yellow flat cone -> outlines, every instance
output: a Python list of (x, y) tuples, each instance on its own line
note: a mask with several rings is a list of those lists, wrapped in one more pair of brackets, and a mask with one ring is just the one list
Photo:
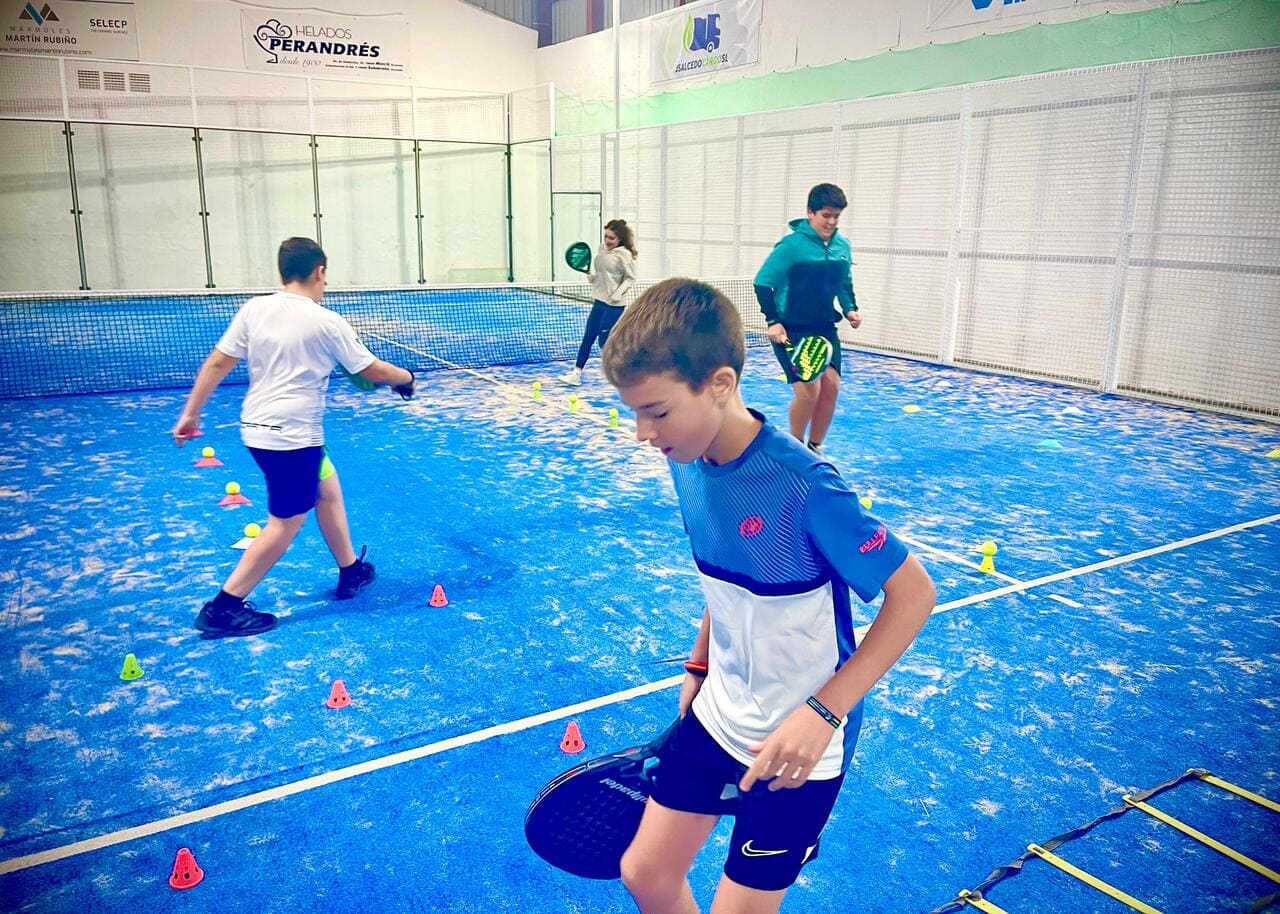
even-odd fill
[(1280, 448), (1275, 448), (1269, 452), (1266, 456), (1272, 459), (1280, 459)]
[(128, 653), (125, 657), (119, 679), (127, 681), (131, 681), (140, 678), (144, 675), (143, 671), (136, 657), (133, 653)]
[(917, 405), (911, 404), (911, 405), (902, 406), (902, 410), (907, 413), (912, 414), (917, 413), (922, 411), (922, 408)]
[(861, 506), (865, 509), (869, 510), (872, 506), (872, 500), (869, 496), (865, 496), (858, 499)]

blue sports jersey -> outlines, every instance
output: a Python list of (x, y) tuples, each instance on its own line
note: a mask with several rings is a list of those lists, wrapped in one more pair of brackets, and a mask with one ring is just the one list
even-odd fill
[[(866, 513), (834, 467), (751, 411), (764, 425), (741, 457), (725, 465), (669, 462), (710, 616), (709, 673), (693, 704), (700, 722), (725, 750), (746, 765), (755, 761), (747, 747), (760, 742), (838, 670), (855, 650), (849, 588), (865, 602), (874, 599), (907, 556), (907, 549), (880, 521)], [(862, 710), (860, 702), (835, 736), (811, 776), (819, 779), (837, 777), (849, 764)]]

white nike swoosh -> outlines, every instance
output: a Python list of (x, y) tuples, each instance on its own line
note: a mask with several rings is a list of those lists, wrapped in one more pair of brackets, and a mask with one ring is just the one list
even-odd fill
[(749, 857), (758, 857), (779, 855), (787, 853), (787, 849), (769, 850), (753, 849), (751, 840), (748, 841), (742, 845), (741, 850), (742, 854)]

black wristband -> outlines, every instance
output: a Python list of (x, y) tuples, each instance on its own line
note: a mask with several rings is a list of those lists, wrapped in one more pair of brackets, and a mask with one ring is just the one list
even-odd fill
[(835, 729), (839, 729), (842, 723), (841, 719), (836, 716), (819, 701), (815, 697), (811, 696), (807, 700), (808, 705)]
[(706, 677), (708, 670), (708, 666), (706, 662), (702, 662), (691, 660), (687, 660), (684, 665), (686, 673), (702, 678)]

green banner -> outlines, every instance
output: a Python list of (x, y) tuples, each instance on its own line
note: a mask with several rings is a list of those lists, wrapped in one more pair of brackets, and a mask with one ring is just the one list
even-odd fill
[[(1280, 0), (1204, 0), (1130, 13), (1105, 13), (1067, 23), (1034, 25), (1013, 32), (884, 53), (867, 58), (737, 80), (622, 100), (621, 124), (625, 128), (643, 127), (925, 90), (1041, 73), (1139, 61), (1280, 46)], [(613, 100), (582, 101), (561, 93), (557, 100), (557, 134), (602, 133), (613, 130)]]

